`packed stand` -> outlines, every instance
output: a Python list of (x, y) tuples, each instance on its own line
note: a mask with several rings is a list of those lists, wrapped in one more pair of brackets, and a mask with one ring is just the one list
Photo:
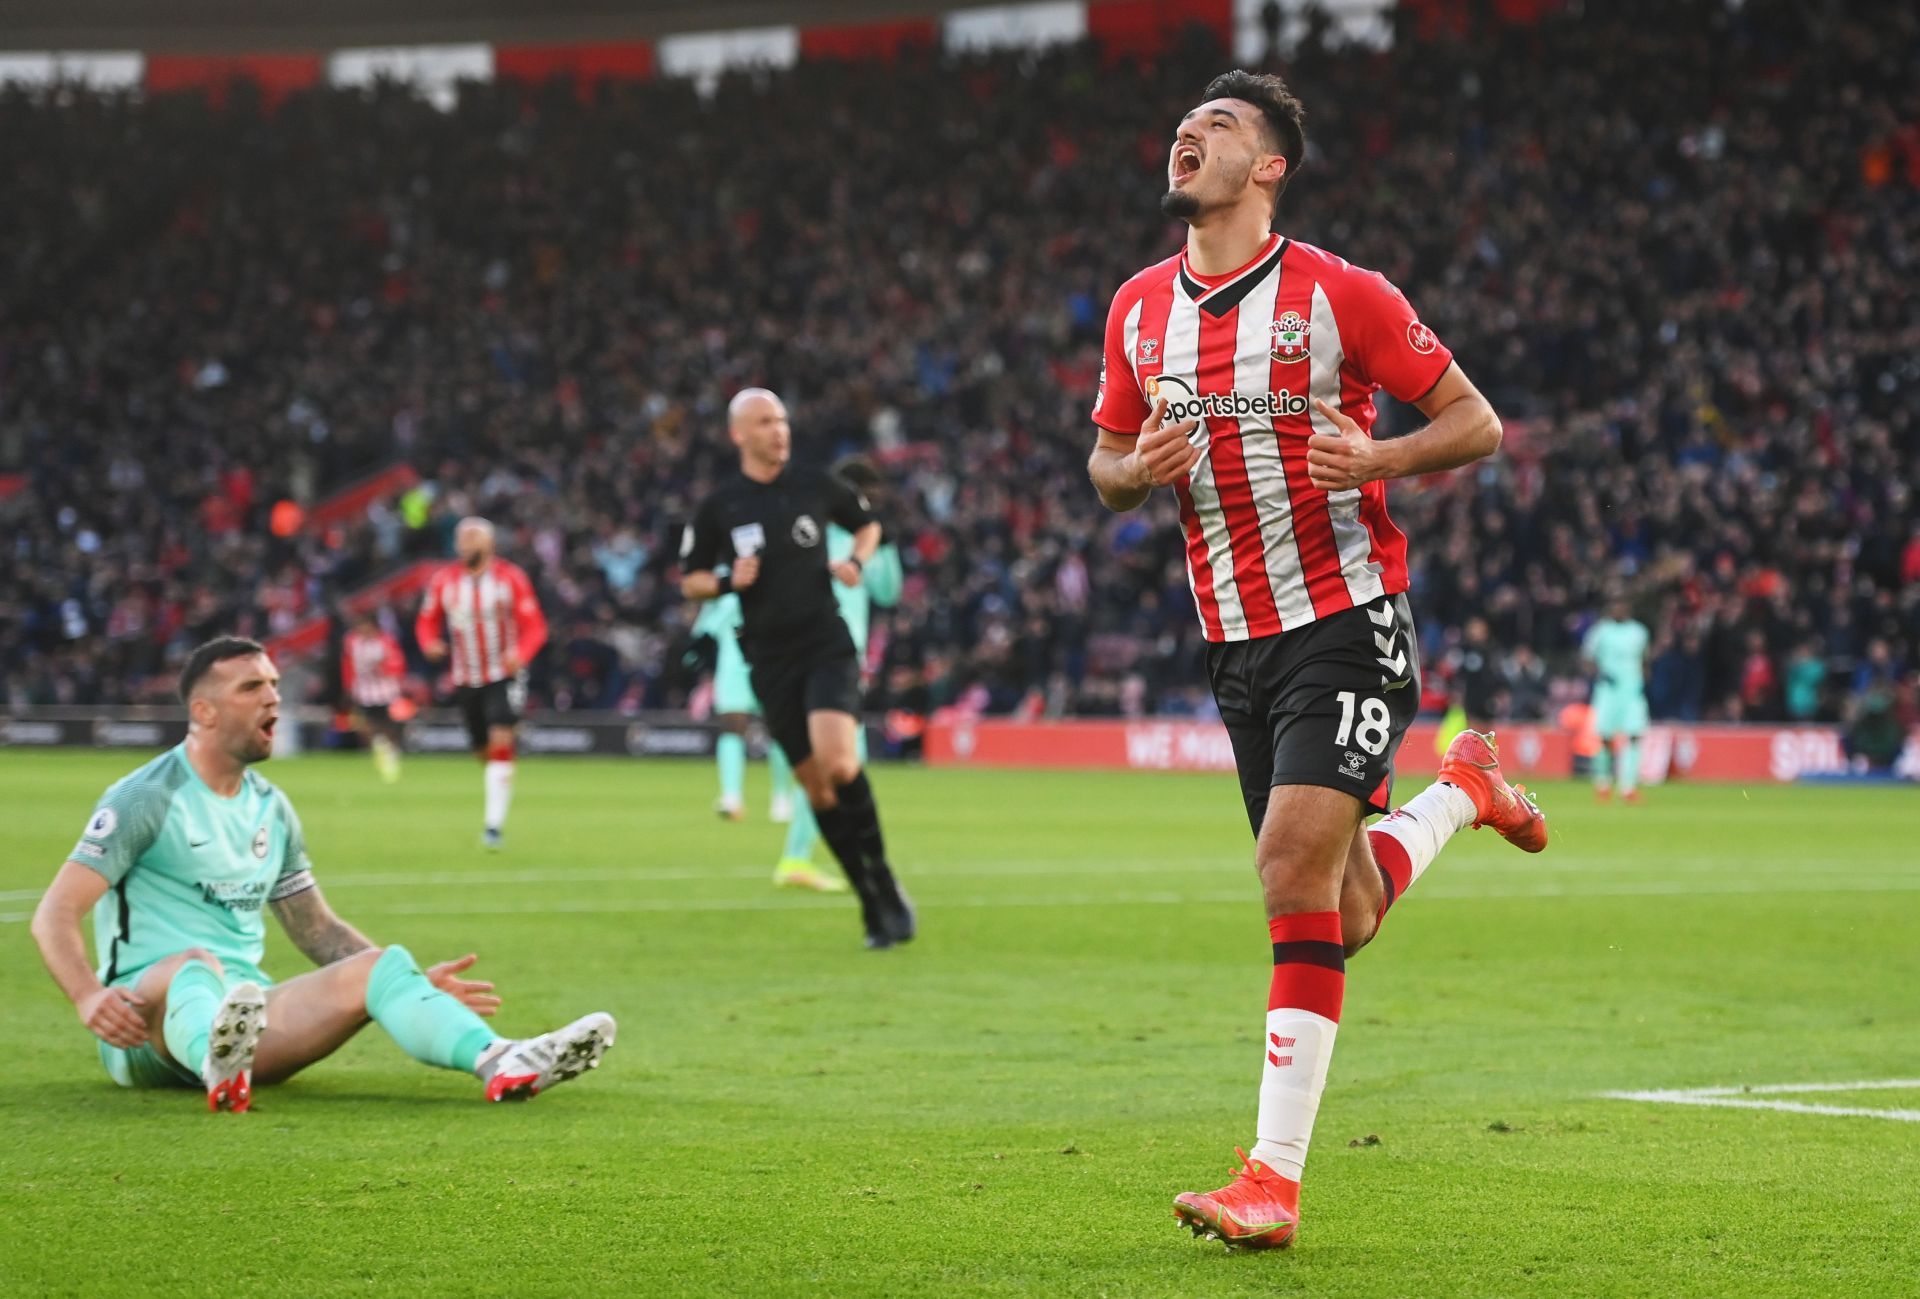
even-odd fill
[[(488, 513), (539, 586), (554, 628), (535, 694), (556, 707), (676, 707), (692, 690), (674, 562), (686, 510), (731, 464), (722, 410), (733, 389), (759, 382), (788, 397), (802, 456), (873, 453), (896, 483), (886, 513), (910, 574), (903, 606), (882, 624), (874, 706), (1065, 714), (1203, 713), (1209, 708), (1171, 497), (1128, 517), (1102, 512), (1084, 476), (1101, 328), (1113, 288), (1181, 237), (1156, 210), (1172, 128), (1224, 56), (1200, 37), (1144, 68), (1087, 49), (801, 68), (726, 79), (710, 99), (681, 82), (609, 85), (583, 105), (569, 87), (474, 86), (447, 115), (402, 91), (300, 95), (277, 109), (73, 96), (57, 107), (0, 95), (0, 163), (25, 199), (0, 210), (0, 469), (26, 475), (6, 505), (0, 658), (11, 703), (154, 697), (185, 646), (215, 626), (272, 634), (410, 557), (443, 552), (457, 516)], [(1410, 534), (1431, 704), (1453, 688), (1469, 618), (1488, 621), (1505, 716), (1546, 716), (1584, 690), (1576, 647), (1609, 592), (1623, 589), (1654, 633), (1650, 692), (1659, 717), (1835, 719), (1877, 693), (1912, 721), (1920, 621), (1920, 20), (1911, 6), (1771, 3), (1594, 5), (1585, 17), (1401, 39), (1389, 53), (1308, 42), (1277, 60), (1309, 107), (1310, 160), (1284, 200), (1282, 227), (1398, 282), (1508, 421), (1503, 456), (1442, 480), (1394, 487), (1393, 513)], [(428, 483), (344, 531), (274, 530), (271, 509), (404, 457)]]

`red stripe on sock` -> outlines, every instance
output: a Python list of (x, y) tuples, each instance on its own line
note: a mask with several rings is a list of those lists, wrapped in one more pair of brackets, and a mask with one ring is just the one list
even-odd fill
[(1286, 1008), (1306, 1010), (1334, 1022), (1339, 1021), (1344, 992), (1344, 972), (1298, 963), (1275, 965), (1269, 996), (1269, 1011)]
[(1273, 943), (1307, 941), (1316, 941), (1340, 944), (1343, 940), (1341, 920), (1337, 909), (1320, 912), (1293, 913), (1271, 918), (1269, 922), (1270, 939)]
[[(1306, 1010), (1334, 1022), (1339, 1020), (1344, 995), (1345, 971), (1303, 961), (1289, 961), (1274, 965), (1268, 1005), (1269, 1011), (1285, 1008)], [(1339, 911), (1295, 913), (1269, 919), (1271, 940), (1277, 944), (1306, 942), (1331, 944), (1337, 959), (1342, 941), (1342, 926)]]
[(1385, 911), (1404, 894), (1411, 884), (1413, 871), (1411, 859), (1404, 845), (1394, 836), (1375, 828), (1368, 833), (1369, 843), (1375, 862), (1392, 883), (1391, 896), (1383, 896), (1380, 914), (1384, 915)]

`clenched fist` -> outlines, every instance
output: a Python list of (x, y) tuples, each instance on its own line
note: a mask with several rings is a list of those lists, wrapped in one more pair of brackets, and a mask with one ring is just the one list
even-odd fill
[(1167, 398), (1159, 397), (1145, 422), (1134, 448), (1124, 459), (1139, 486), (1146, 488), (1169, 485), (1189, 476), (1205, 452), (1188, 440), (1199, 424), (1197, 417), (1166, 425)]

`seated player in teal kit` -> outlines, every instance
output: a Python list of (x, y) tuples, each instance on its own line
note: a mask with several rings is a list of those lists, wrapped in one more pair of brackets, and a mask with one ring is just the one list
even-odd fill
[[(500, 1003), (488, 984), (459, 977), (476, 959), (470, 955), (423, 972), (403, 946), (377, 946), (332, 912), (314, 878), (299, 822), (286, 796), (249, 767), (269, 757), (279, 716), (278, 674), (260, 644), (223, 637), (198, 647), (187, 660), (179, 688), (191, 715), (187, 740), (110, 786), (35, 912), (31, 930), (49, 969), (99, 1043), (100, 1058), (115, 1082), (128, 1087), (204, 1087), (211, 1110), (249, 1109), (254, 1081), (276, 1083), (330, 1054), (372, 1020), (415, 1060), (476, 1075), (488, 1100), (524, 1099), (595, 1067), (615, 1037), (614, 1019), (600, 1012), (538, 1037), (514, 1041), (497, 1035), (484, 1020)], [(277, 985), (262, 971), (265, 909), (271, 909), (293, 943), (320, 967)], [(99, 969), (88, 964), (80, 919), (92, 909)]]

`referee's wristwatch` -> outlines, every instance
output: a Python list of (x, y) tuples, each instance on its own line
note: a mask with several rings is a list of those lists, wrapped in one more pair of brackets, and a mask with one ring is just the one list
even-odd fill
[(857, 575), (864, 572), (864, 562), (856, 555), (850, 554), (845, 562), (851, 563), (855, 567)]

